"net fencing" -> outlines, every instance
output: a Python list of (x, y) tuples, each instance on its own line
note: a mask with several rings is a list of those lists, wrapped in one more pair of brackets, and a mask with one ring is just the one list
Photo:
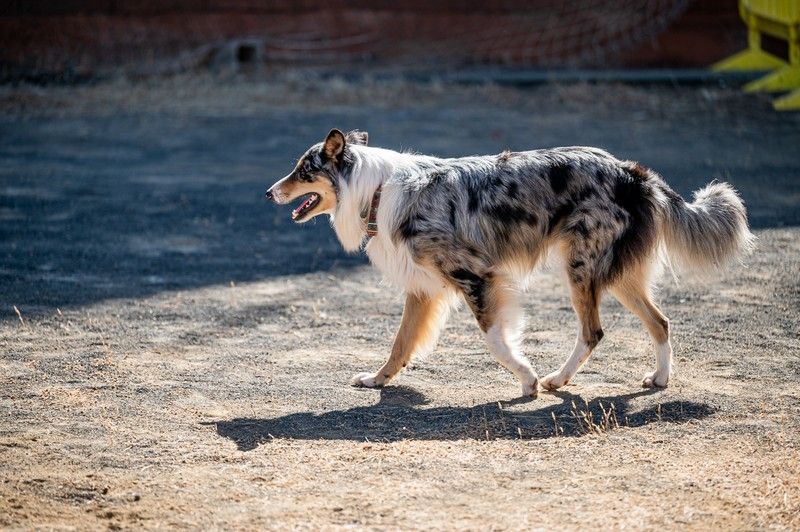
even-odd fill
[(356, 62), (366, 60), (406, 67), (429, 66), (497, 65), (523, 67), (591, 67), (612, 65), (621, 54), (640, 43), (654, 39), (686, 9), (687, 0), (577, 0), (570, 2), (551, 0), (523, 3), (495, 2), (484, 11), (465, 10), (467, 12), (392, 10), (355, 10), (329, 14), (327, 20), (300, 18), (287, 25), (277, 25), (264, 39), (267, 60), (294, 62)]
[[(387, 0), (306, 0), (300, 1), (210, 0), (200, 3), (178, 0), (168, 2), (96, 0), (85, 3), (65, 1), (63, 5), (18, 3), (17, 11), (0, 18), (0, 64), (54, 71), (66, 67), (82, 70), (135, 65), (140, 69), (189, 69), (212, 65), (268, 64), (283, 65), (381, 65), (402, 68), (444, 68), (483, 65), (538, 68), (601, 67), (616, 66), (623, 56), (642, 43), (652, 42), (687, 9), (688, 0), (531, 0), (488, 0), (481, 2), (408, 0), (400, 3)], [(71, 10), (71, 3), (82, 6)]]

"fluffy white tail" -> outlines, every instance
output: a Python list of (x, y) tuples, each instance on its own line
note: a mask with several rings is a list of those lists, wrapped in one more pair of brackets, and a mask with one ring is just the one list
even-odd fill
[(752, 251), (755, 240), (748, 226), (745, 206), (735, 190), (727, 183), (712, 183), (694, 193), (694, 203), (688, 203), (676, 193), (665, 186), (665, 192), (669, 201), (665, 211), (666, 216), (662, 225), (662, 232), (665, 244), (671, 258), (676, 258), (679, 264), (695, 269), (719, 267)]

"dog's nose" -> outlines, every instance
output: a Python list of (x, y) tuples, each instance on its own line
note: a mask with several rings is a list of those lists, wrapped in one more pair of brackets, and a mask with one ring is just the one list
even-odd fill
[(271, 188), (267, 190), (265, 195), (266, 199), (274, 201), (273, 193)]

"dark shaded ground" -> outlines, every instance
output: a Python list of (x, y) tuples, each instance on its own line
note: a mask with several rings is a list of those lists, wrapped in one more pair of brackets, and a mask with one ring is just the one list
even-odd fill
[(344, 83), (325, 85), (321, 90), (287, 82), (275, 86), (243, 81), (231, 86), (208, 80), (185, 80), (172, 86), (113, 85), (75, 89), (1, 89), (0, 98), (0, 202), (1, 314), (12, 317), (11, 304), (32, 313), (44, 308), (81, 305), (108, 298), (137, 296), (175, 289), (264, 278), (362, 264), (363, 257), (343, 254), (324, 220), (300, 229), (291, 227), (287, 210), (268, 205), (261, 199), (266, 186), (287, 172), (298, 154), (333, 127), (368, 129), (374, 145), (451, 156), (564, 145), (591, 145), (605, 148), (622, 158), (635, 159), (659, 171), (684, 197), (713, 178), (730, 181), (744, 194), (754, 228), (800, 224), (800, 157), (800, 115), (773, 113), (765, 99), (741, 95), (730, 89), (605, 86), (555, 86), (527, 89), (391, 84), (366, 87)]
[[(689, 401), (668, 401), (635, 412), (630, 406), (631, 399), (652, 394), (658, 390), (642, 390), (629, 394), (593, 398), (591, 403), (580, 396), (567, 392), (555, 392), (561, 403), (523, 413), (505, 412), (502, 407), (533, 402), (526, 399), (507, 401), (495, 401), (470, 407), (448, 407), (415, 408), (417, 402), (425, 404), (425, 397), (414, 389), (400, 386), (386, 388), (380, 391), (379, 402), (375, 405), (330, 411), (319, 414), (304, 412), (271, 419), (237, 419), (216, 423), (218, 433), (236, 443), (239, 450), (249, 451), (276, 438), (311, 440), (345, 440), (394, 442), (409, 438), (437, 440), (458, 440), (466, 438), (538, 439), (565, 436), (584, 436), (588, 426), (579, 416), (574, 415), (578, 409), (599, 424), (608, 415), (611, 428), (620, 426), (635, 428), (655, 422), (683, 422), (702, 419), (714, 412), (714, 408), (706, 404)], [(562, 421), (554, 424), (554, 418)]]

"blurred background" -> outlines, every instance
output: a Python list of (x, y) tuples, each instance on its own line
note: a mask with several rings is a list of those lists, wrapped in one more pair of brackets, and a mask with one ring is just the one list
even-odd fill
[[(368, 130), (373, 145), (455, 157), (566, 145), (593, 145), (656, 169), (685, 197), (714, 178), (732, 182), (745, 198), (754, 228), (799, 224), (800, 113), (776, 113), (770, 94), (743, 94), (741, 85), (762, 73), (711, 70), (708, 66), (748, 47), (748, 33), (735, 0), (584, 0), (388, 1), (126, 0), (0, 0), (0, 312), (13, 319), (12, 305), (30, 313), (120, 297), (136, 297), (164, 291), (347, 268), (366, 263), (362, 255), (344, 255), (325, 219), (297, 227), (289, 221), (289, 209), (267, 204), (262, 195), (268, 186), (287, 172), (297, 157), (334, 127)], [(760, 47), (787, 61), (787, 42), (764, 33)], [(795, 0), (747, 0), (772, 3), (797, 8)]]
[(533, 0), (439, 1), (249, 0), (61, 0), (0, 1), (0, 57), (4, 79), (87, 79), (120, 71), (143, 74), (162, 74), (206, 69), (277, 68), (308, 66), (355, 69), (386, 68), (413, 70), (491, 66), (518, 68), (601, 68), (704, 67), (743, 48), (747, 40), (735, 1), (638, 0)]

